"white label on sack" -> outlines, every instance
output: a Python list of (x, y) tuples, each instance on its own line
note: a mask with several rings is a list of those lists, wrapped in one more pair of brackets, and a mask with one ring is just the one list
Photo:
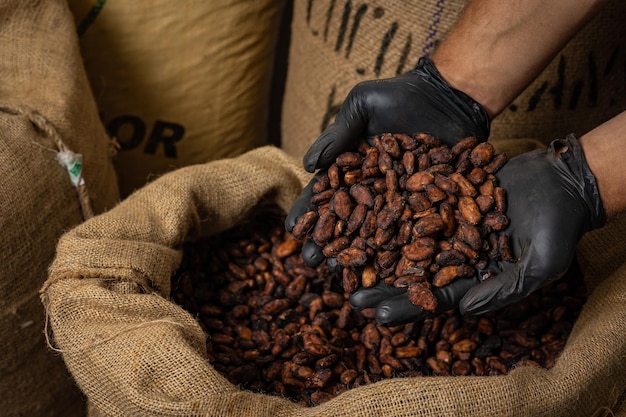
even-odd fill
[(84, 180), (82, 177), (82, 155), (68, 150), (64, 151), (58, 152), (56, 158), (59, 163), (67, 169), (67, 170), (73, 185), (77, 187), (84, 185)]

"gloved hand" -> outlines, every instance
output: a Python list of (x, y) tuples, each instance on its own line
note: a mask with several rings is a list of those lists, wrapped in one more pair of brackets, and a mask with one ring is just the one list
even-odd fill
[(431, 60), (425, 57), (420, 59), (416, 68), (408, 73), (389, 79), (367, 81), (357, 84), (350, 92), (342, 104), (334, 122), (327, 127), (307, 152), (303, 159), (305, 169), (309, 172), (329, 167), (338, 155), (344, 152), (356, 149), (356, 142), (361, 139), (371, 139), (375, 136), (384, 133), (404, 133), (410, 135), (421, 132), (431, 134), (451, 146), (465, 137), (474, 136), (481, 141), (487, 141), (490, 130), (490, 122), (488, 114), (482, 106), (464, 93), (453, 88), (444, 81)]
[[(491, 262), (488, 268), (494, 275), (482, 281), (478, 275), (473, 279), (458, 279), (446, 287), (433, 291), (439, 301), (439, 312), (459, 305), (461, 313), (478, 314), (496, 310), (521, 299), (543, 286), (561, 277), (567, 270), (574, 256), (576, 246), (583, 234), (605, 224), (605, 215), (595, 179), (586, 162), (578, 140), (572, 134), (565, 139), (553, 141), (548, 148), (526, 153), (513, 158), (496, 173), (500, 185), (507, 190), (509, 227), (502, 232), (509, 234), (513, 256), (518, 260), (513, 263), (501, 261)], [(349, 299), (354, 308), (376, 307), (376, 318), (381, 323), (391, 325), (417, 320), (427, 315), (424, 311), (410, 303), (404, 290), (380, 284), (374, 288), (357, 290)]]
[[(372, 140), (374, 136), (384, 133), (405, 133), (410, 135), (421, 132), (429, 133), (450, 146), (466, 137), (475, 136), (481, 141), (487, 141), (490, 129), (490, 121), (487, 113), (481, 105), (462, 92), (450, 87), (443, 79), (429, 58), (421, 58), (416, 68), (408, 73), (389, 79), (368, 81), (359, 84), (352, 89), (343, 103), (334, 123), (328, 126), (303, 157), (304, 168), (309, 172), (328, 168), (340, 153), (357, 149), (357, 142), (362, 139)], [(290, 233), (298, 218), (312, 208), (309, 202), (312, 193), (310, 183), (303, 191), (292, 207), (286, 218), (285, 227)], [(320, 249), (311, 241), (306, 241), (303, 248), (303, 261), (312, 266), (318, 266), (324, 259)], [(323, 171), (310, 182), (316, 182), (324, 172)]]

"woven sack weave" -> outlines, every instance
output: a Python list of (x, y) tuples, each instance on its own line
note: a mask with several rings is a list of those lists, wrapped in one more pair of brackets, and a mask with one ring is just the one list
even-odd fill
[(279, 34), (279, 24), (285, 0), (213, 0), (209, 1), (193, 0), (174, 1), (168, 0), (131, 1), (125, 0), (68, 0), (75, 19), (85, 66), (102, 119), (110, 135), (116, 138), (121, 147), (114, 161), (119, 179), (120, 193), (124, 196), (161, 174), (186, 165), (237, 155), (253, 148), (267, 144), (268, 114), (276, 42)]
[[(115, 205), (119, 197), (116, 178), (111, 160), (109, 140), (100, 122), (95, 104), (81, 60), (73, 18), (64, 0), (35, 1), (5, 0), (0, 3), (0, 167), (0, 250), (0, 394), (0, 413), (4, 416), (82, 416), (85, 411), (84, 399), (60, 357), (48, 349), (44, 337), (45, 316), (39, 297), (39, 290), (46, 279), (59, 237), (82, 221)], [(63, 166), (60, 162), (64, 158), (69, 165)]]
[(134, 193), (115, 208), (80, 225), (63, 236), (41, 296), (47, 312), (54, 343), (81, 389), (92, 403), (93, 416), (351, 416), (603, 416), (619, 409), (626, 393), (626, 309), (626, 268), (625, 221), (615, 221), (598, 231), (588, 234), (580, 246), (580, 256), (591, 293), (562, 353), (551, 370), (521, 367), (502, 377), (418, 377), (385, 380), (348, 391), (317, 407), (303, 408), (286, 399), (244, 391), (231, 384), (207, 363), (205, 337), (195, 318), (169, 300), (170, 278), (181, 262), (181, 245), (239, 224), (260, 202), (274, 202), (287, 211), (311, 175), (303, 172), (298, 161), (277, 148), (263, 147), (234, 158), (184, 168), (163, 176)]
[[(421, 56), (432, 53), (458, 19), (467, 0), (362, 1), (357, 3), (350, 1), (319, 0), (314, 2), (294, 2), (288, 67), (282, 111), (281, 146), (288, 154), (301, 158), (325, 127), (332, 122), (348, 92), (359, 82), (396, 76), (413, 68)], [(618, 0), (608, 1), (603, 10), (579, 32), (528, 88), (519, 95), (512, 104), (493, 120), (490, 139), (537, 138), (546, 144), (555, 138), (571, 132), (581, 135), (626, 109), (626, 79), (623, 66), (626, 28), (622, 23), (626, 14), (626, 3)]]

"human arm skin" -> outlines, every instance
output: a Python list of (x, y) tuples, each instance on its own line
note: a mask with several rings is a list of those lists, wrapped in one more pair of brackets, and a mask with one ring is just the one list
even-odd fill
[(453, 29), (431, 57), (444, 79), (453, 87), (467, 94), (483, 106), (492, 119), (507, 107), (544, 69), (567, 43), (605, 4), (606, 0), (474, 0), (469, 2)]
[[(464, 92), (482, 105), (492, 119), (508, 106), (539, 74), (565, 45), (605, 4), (607, 0), (513, 0), (509, 1), (491, 0), (474, 0), (469, 3), (453, 29), (431, 58), (444, 79), (452, 86)], [(582, 136), (580, 140), (587, 162), (598, 183), (598, 187), (607, 216), (611, 217), (626, 210), (626, 195), (623, 188), (626, 178), (626, 165), (621, 151), (626, 141), (626, 111)]]
[(626, 211), (626, 194), (623, 189), (626, 182), (626, 166), (624, 154), (626, 147), (626, 112), (623, 112), (580, 137), (580, 143), (591, 171), (595, 176), (601, 198), (607, 217), (609, 218)]

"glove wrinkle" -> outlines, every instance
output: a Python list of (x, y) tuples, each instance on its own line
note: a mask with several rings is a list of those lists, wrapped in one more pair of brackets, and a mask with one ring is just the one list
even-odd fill
[(356, 142), (362, 134), (364, 122), (363, 117), (365, 106), (363, 105), (364, 99), (361, 94), (357, 94), (343, 104), (333, 123), (327, 127), (323, 133), (318, 137), (308, 150), (303, 158), (303, 163), (304, 167), (307, 172), (313, 172), (317, 169), (327, 168), (334, 162), (336, 157), (340, 154), (356, 147)]
[[(486, 111), (481, 105), (466, 94), (459, 90), (454, 89), (444, 80), (434, 64), (428, 57), (422, 57), (418, 62), (418, 66), (409, 73), (420, 76), (423, 81), (442, 94), (433, 96), (438, 97), (447, 98), (448, 102), (443, 106), (443, 114), (448, 113), (449, 118), (446, 120), (455, 119), (470, 119), (476, 127), (481, 130), (477, 132), (461, 132), (461, 136), (475, 136), (481, 141), (486, 141), (490, 133), (490, 119)], [(449, 115), (451, 108), (457, 113), (453, 116)], [(463, 126), (459, 122), (458, 127)]]
[(325, 258), (320, 247), (315, 244), (312, 240), (308, 239), (303, 243), (302, 250), (302, 256), (304, 263), (308, 266), (313, 267), (317, 267), (323, 262)]
[(306, 171), (311, 173), (320, 168), (327, 168), (332, 162), (327, 162), (330, 158), (326, 155), (333, 155), (335, 151), (335, 136), (333, 132), (328, 132), (315, 142), (307, 152), (303, 158), (303, 164)]
[(412, 321), (415, 321), (426, 316), (427, 312), (420, 308), (410, 302), (404, 293), (381, 302), (376, 308), (375, 320), (383, 326), (394, 326)]
[(529, 277), (525, 275), (525, 265), (511, 264), (512, 267), (498, 275), (488, 279), (471, 288), (460, 301), (459, 306), (461, 314), (478, 315), (497, 310), (524, 297), (530, 292), (526, 285), (526, 281)]
[(383, 300), (392, 298), (400, 294), (404, 294), (405, 290), (394, 287), (381, 282), (370, 288), (364, 288), (358, 290), (349, 296), (349, 303), (354, 309), (361, 310), (365, 308), (370, 308), (375, 307)]
[(342, 266), (338, 263), (336, 257), (326, 258), (326, 264), (330, 272), (334, 273), (338, 273), (342, 272)]
[[(595, 177), (587, 165), (582, 148), (574, 134), (568, 134), (565, 139), (559, 139), (552, 142), (551, 147), (555, 158), (562, 161), (567, 167), (570, 174), (574, 179), (572, 185), (585, 204), (587, 209), (589, 222), (587, 230), (591, 230), (603, 227), (606, 222), (606, 216)], [(567, 147), (567, 149), (560, 154), (560, 158), (556, 156), (556, 144)]]

